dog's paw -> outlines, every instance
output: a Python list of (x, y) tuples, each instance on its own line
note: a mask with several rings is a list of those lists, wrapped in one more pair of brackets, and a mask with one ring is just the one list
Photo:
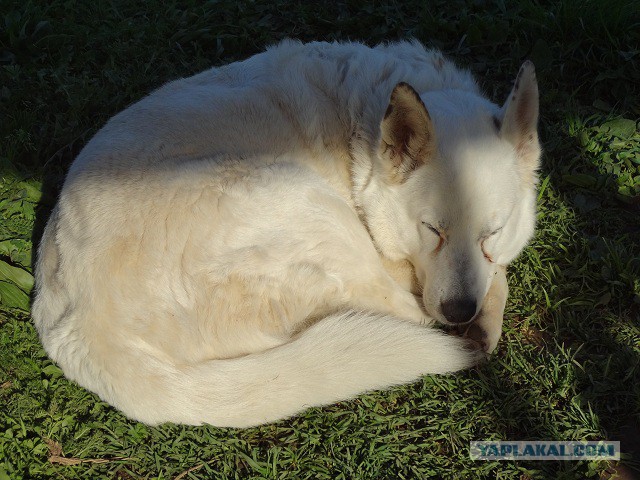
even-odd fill
[(482, 343), (479, 342), (471, 338), (462, 336), (461, 339), (463, 342), (463, 346), (464, 350), (470, 354), (472, 358), (472, 365), (476, 365), (480, 364), (484, 362), (489, 358), (483, 347)]
[(487, 350), (489, 346), (487, 341), (488, 337), (487, 333), (476, 323), (470, 324), (463, 333), (463, 337), (476, 344), (477, 344), (480, 349), (488, 353), (491, 353)]
[(477, 344), (481, 350), (487, 354), (491, 354), (496, 348), (501, 335), (501, 331), (493, 332), (487, 331), (479, 322), (473, 322), (462, 331), (462, 337)]
[(430, 326), (435, 324), (435, 319), (427, 314), (423, 308), (421, 297), (409, 293), (404, 291), (401, 300), (396, 306), (392, 313), (399, 317), (424, 326)]

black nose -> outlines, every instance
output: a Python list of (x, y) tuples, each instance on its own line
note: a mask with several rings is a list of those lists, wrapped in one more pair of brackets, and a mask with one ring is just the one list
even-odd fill
[(441, 311), (447, 320), (452, 323), (465, 323), (470, 321), (476, 315), (476, 302), (473, 300), (462, 298), (455, 298), (441, 302)]

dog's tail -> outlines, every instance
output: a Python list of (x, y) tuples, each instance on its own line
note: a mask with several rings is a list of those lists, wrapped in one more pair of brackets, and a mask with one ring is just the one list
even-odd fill
[(451, 372), (474, 365), (483, 355), (479, 352), (468, 349), (464, 340), (444, 334), (437, 330), (409, 323), (389, 316), (355, 312), (350, 312), (325, 318), (288, 343), (263, 352), (227, 360), (212, 360), (186, 367), (170, 366), (161, 359), (147, 358), (140, 361), (137, 371), (140, 377), (110, 398), (113, 404), (135, 419), (151, 424), (170, 422), (193, 424), (209, 423), (218, 426), (246, 427), (274, 421), (291, 416), (308, 407), (324, 405), (353, 397), (361, 392), (416, 380), (422, 374)]

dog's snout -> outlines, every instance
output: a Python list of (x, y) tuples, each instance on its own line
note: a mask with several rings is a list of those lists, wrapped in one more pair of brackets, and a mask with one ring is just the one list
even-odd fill
[(452, 323), (465, 323), (472, 320), (476, 313), (477, 304), (474, 300), (463, 298), (454, 298), (441, 302), (441, 310), (445, 318)]

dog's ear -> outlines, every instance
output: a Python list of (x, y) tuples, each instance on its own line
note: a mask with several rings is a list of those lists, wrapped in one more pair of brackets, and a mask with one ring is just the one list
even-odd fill
[(396, 180), (403, 182), (410, 173), (421, 165), (434, 153), (436, 146), (433, 126), (430, 117), (424, 104), (415, 90), (409, 85), (403, 82), (396, 85), (392, 93), (381, 127), (380, 155), (391, 169), (392, 175)]
[(523, 176), (529, 177), (535, 182), (535, 172), (538, 168), (541, 151), (538, 138), (537, 127), (539, 111), (539, 94), (534, 65), (531, 61), (525, 61), (522, 65), (517, 76), (513, 88), (502, 109), (502, 117), (500, 135), (515, 146)]

